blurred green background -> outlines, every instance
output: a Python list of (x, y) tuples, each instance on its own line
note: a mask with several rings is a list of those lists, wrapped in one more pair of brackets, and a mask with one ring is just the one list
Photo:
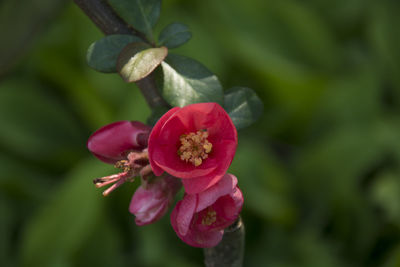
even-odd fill
[[(400, 2), (393, 0), (218, 0), (164, 0), (158, 31), (173, 21), (186, 23), (193, 31), (193, 40), (175, 52), (195, 58), (215, 72), (226, 89), (237, 84), (253, 88), (263, 100), (265, 108), (262, 118), (251, 127), (239, 133), (239, 146), (231, 170), (238, 178), (246, 199), (242, 216), (246, 226), (245, 266), (295, 266), (314, 267), (337, 266), (400, 266), (400, 15)], [(145, 121), (151, 112), (134, 84), (124, 84), (118, 75), (96, 73), (85, 64), (85, 52), (91, 43), (102, 37), (101, 33), (70, 0), (2, 0), (0, 4), (0, 214), (0, 266), (150, 266), (202, 266), (202, 250), (187, 246), (178, 239), (169, 224), (168, 215), (154, 225), (138, 227), (127, 208), (137, 183), (125, 185), (105, 199), (92, 183), (92, 179), (114, 172), (112, 168), (94, 159), (86, 149), (86, 140), (93, 131), (105, 124), (124, 119)]]

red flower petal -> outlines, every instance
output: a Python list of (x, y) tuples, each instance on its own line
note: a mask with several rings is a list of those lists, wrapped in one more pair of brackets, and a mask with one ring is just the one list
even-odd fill
[(198, 247), (202, 248), (213, 247), (217, 245), (222, 239), (224, 231), (222, 230), (218, 230), (214, 231), (208, 231), (204, 232), (198, 231), (191, 231), (185, 236), (180, 237), (184, 242), (194, 247)]
[(237, 178), (233, 175), (228, 173), (223, 176), (221, 180), (213, 186), (204, 191), (199, 194), (198, 204), (196, 209), (196, 213), (202, 210), (216, 202), (218, 198), (225, 195), (229, 195), (235, 188), (237, 184)]
[(195, 195), (186, 194), (182, 200), (178, 202), (171, 214), (171, 222), (172, 226), (179, 238), (189, 245), (200, 247), (211, 247), (217, 245), (222, 238), (223, 230), (234, 222), (238, 217), (243, 204), (243, 197), (240, 189), (236, 186), (237, 182), (236, 177), (230, 174), (226, 174), (223, 179), (207, 190)]
[(208, 176), (194, 178), (190, 179), (182, 179), (182, 183), (184, 187), (187, 194), (196, 194), (200, 193), (214, 185), (224, 176), (222, 175), (206, 175)]
[[(148, 147), (149, 155), (154, 153), (154, 150), (156, 150), (158, 143), (157, 141), (159, 136), (160, 131), (165, 122), (178, 110), (181, 108), (177, 107), (176, 107), (171, 109), (161, 117), (153, 128), (150, 135), (149, 140)], [(164, 171), (156, 164), (155, 163), (152, 157), (148, 157), (153, 171), (156, 176), (160, 176)]]
[(151, 130), (151, 127), (136, 121), (119, 121), (105, 126), (99, 129), (90, 136), (87, 145), (88, 149), (98, 158), (104, 162), (113, 164), (114, 163), (125, 158), (127, 150), (143, 150), (147, 145), (148, 137)]
[(178, 232), (182, 235), (186, 235), (188, 233), (191, 221), (197, 206), (197, 196), (195, 195), (187, 195), (183, 200), (179, 201), (179, 202), (176, 209), (178, 213), (176, 215), (176, 221), (174, 221), (174, 224), (176, 224)]
[[(191, 230), (190, 226), (193, 215), (192, 210), (195, 196), (188, 195), (181, 201), (178, 202), (176, 206), (173, 210), (171, 214), (171, 224), (178, 237), (184, 242), (192, 246), (197, 247), (212, 247), (218, 244), (222, 240), (223, 234), (223, 230), (209, 231), (204, 232)], [(186, 197), (190, 199), (187, 204), (183, 203)], [(188, 219), (191, 218), (188, 223)]]
[[(237, 132), (229, 116), (223, 108), (216, 103), (200, 103), (186, 106), (182, 108), (174, 108), (169, 111), (157, 122), (150, 135), (149, 142), (149, 156), (151, 165), (155, 174), (158, 175), (165, 171), (174, 176), (183, 179), (184, 183), (185, 189), (189, 194), (194, 194), (203, 191), (218, 182), (226, 172), (232, 161), (236, 150), (237, 142)], [(199, 166), (194, 165), (190, 162), (183, 161), (177, 153), (180, 146), (180, 137), (184, 134), (195, 133), (202, 130), (207, 130), (208, 134), (207, 140), (212, 144), (212, 150)]]

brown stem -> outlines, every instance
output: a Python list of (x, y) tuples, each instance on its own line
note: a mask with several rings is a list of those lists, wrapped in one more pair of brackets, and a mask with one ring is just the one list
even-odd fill
[(244, 225), (240, 217), (237, 221), (227, 228), (225, 230), (223, 238), (221, 242), (217, 246), (210, 248), (204, 248), (205, 264), (206, 267), (241, 267), (243, 263), (244, 249), (245, 232)]
[(115, 14), (113, 10), (105, 1), (99, 0), (73, 0), (84, 12), (92, 21), (105, 35), (116, 34), (133, 34), (141, 37), (139, 32), (134, 29), (126, 24), (122, 19)]
[[(104, 0), (75, 0), (74, 1), (104, 34), (108, 35), (115, 34), (131, 34), (140, 38), (149, 43), (144, 34), (138, 31), (124, 22)], [(141, 91), (150, 107), (152, 108), (161, 106), (168, 107), (168, 104), (159, 95), (153, 75), (149, 75), (149, 76), (141, 80), (136, 83)]]
[(144, 96), (149, 106), (152, 108), (163, 106), (168, 107), (168, 105), (158, 92), (157, 87), (154, 76), (154, 72), (146, 77), (136, 82), (136, 84), (139, 88), (141, 92)]

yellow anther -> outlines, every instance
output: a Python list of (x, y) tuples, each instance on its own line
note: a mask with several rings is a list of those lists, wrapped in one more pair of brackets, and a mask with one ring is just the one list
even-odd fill
[(207, 212), (207, 213), (202, 219), (202, 224), (204, 225), (208, 225), (208, 226), (215, 222), (216, 220), (216, 211), (215, 211), (210, 207)]
[(207, 140), (208, 136), (207, 130), (202, 130), (195, 133), (184, 134), (180, 138), (181, 145), (176, 153), (180, 156), (180, 159), (186, 162), (189, 162), (196, 166), (196, 167), (201, 165), (204, 159), (208, 158), (208, 154), (212, 151), (212, 144)]
[(201, 165), (202, 161), (202, 159), (200, 158), (195, 158), (194, 160), (194, 164), (196, 167), (200, 165)]
[(212, 144), (210, 143), (206, 143), (208, 144), (204, 144), (203, 147), (206, 153), (210, 153), (212, 148)]
[(129, 162), (126, 160), (119, 160), (121, 161), (117, 161), (114, 165), (115, 168), (122, 169), (126, 172), (130, 170), (132, 168), (129, 166)]

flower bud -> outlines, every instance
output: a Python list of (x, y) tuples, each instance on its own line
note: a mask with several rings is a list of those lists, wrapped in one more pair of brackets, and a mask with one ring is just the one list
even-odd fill
[(116, 163), (118, 161), (125, 159), (127, 155), (130, 151), (138, 150), (140, 151), (147, 147), (148, 138), (151, 130), (151, 127), (136, 121), (119, 121), (105, 126), (99, 129), (91, 135), (88, 141), (87, 146), (90, 152), (99, 159), (104, 162), (112, 164)]
[(176, 194), (182, 186), (180, 180), (171, 176), (167, 176), (163, 177), (159, 177), (150, 183), (148, 183), (145, 188), (142, 184), (138, 189), (137, 189), (133, 196), (130, 204), (129, 211), (136, 216), (135, 220), (136, 224), (140, 226), (149, 224), (154, 222), (158, 220), (166, 213)]

